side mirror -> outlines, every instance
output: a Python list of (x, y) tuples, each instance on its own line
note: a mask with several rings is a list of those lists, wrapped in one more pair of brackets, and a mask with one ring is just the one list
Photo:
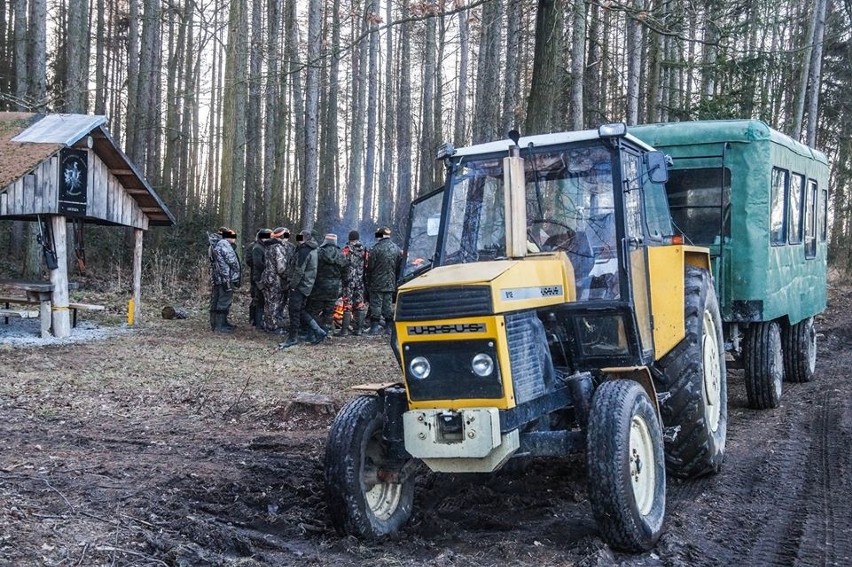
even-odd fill
[(663, 152), (657, 151), (653, 151), (645, 154), (645, 159), (648, 175), (651, 181), (655, 183), (666, 183), (668, 179), (668, 162), (669, 158)]

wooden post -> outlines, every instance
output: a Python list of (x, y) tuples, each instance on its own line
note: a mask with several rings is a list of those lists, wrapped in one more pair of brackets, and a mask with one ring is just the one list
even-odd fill
[(144, 230), (137, 228), (134, 231), (134, 245), (133, 268), (133, 285), (134, 323), (139, 322), (141, 313), (141, 287), (142, 265), (143, 239)]
[(71, 332), (70, 315), (68, 307), (69, 301), (67, 260), (66, 216), (50, 216), (53, 239), (58, 262), (58, 268), (50, 271), (50, 280), (53, 285), (52, 298), (52, 324), (54, 337), (63, 338), (70, 336)]

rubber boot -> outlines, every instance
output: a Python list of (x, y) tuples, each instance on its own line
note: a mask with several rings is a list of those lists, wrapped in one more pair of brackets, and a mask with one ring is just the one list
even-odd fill
[(228, 315), (229, 315), (229, 311), (226, 310), (221, 312), (222, 316), (222, 326), (231, 331), (235, 330), (237, 327), (229, 322), (227, 319)]
[(391, 335), (393, 328), (393, 320), (391, 319), (387, 319), (386, 321), (386, 325), (384, 330), (384, 334), (387, 335)]
[(279, 343), (278, 347), (283, 349), (284, 348), (288, 348), (299, 344), (300, 341), (297, 335), (291, 333), (286, 341)]
[(373, 321), (371, 326), (368, 332), (369, 335), (373, 336), (380, 335), (382, 331), (380, 325), (378, 321)]
[(312, 332), (313, 330), (314, 337), (310, 344), (318, 344), (325, 340), (329, 336), (325, 331), (316, 321), (312, 319), (309, 325)]
[(255, 308), (254, 314), (253, 325), (258, 329), (264, 329), (263, 316), (263, 310), (261, 309)]
[(215, 332), (217, 326), (216, 322), (216, 318), (217, 312), (215, 311), (210, 311), (209, 314), (209, 322), (211, 330)]
[(350, 327), (352, 317), (352, 313), (349, 311), (344, 311), (342, 318), (342, 324), (341, 329), (334, 335), (340, 337), (345, 336), (351, 332), (349, 327)]
[(233, 327), (229, 327), (226, 320), (227, 312), (219, 311), (215, 313), (215, 323), (214, 332), (225, 333), (233, 333)]
[(252, 304), (249, 308), (249, 321), (251, 325), (257, 327), (257, 316), (256, 318), (257, 309), (256, 305)]
[(366, 311), (362, 309), (357, 311), (356, 322), (354, 332), (353, 330), (353, 335), (357, 336), (361, 336), (365, 323)]

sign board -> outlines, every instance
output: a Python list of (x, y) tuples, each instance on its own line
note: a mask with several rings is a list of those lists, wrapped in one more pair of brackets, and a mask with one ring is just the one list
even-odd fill
[(85, 216), (86, 212), (88, 192), (88, 150), (65, 148), (60, 151), (59, 192), (59, 213), (68, 216)]

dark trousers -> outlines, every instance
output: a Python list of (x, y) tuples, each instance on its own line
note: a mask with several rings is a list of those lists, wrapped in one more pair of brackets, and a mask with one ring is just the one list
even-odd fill
[(380, 317), (384, 317), (387, 324), (393, 321), (393, 311), (392, 306), (393, 296), (393, 292), (374, 291), (370, 290), (369, 312), (371, 321), (375, 323), (379, 323)]
[(231, 287), (224, 284), (217, 284), (212, 286), (210, 301), (210, 311), (214, 312), (218, 311), (227, 313), (231, 308), (233, 301), (233, 290)]
[(310, 322), (314, 320), (306, 310), (307, 296), (297, 290), (291, 289), (289, 295), (288, 301), (290, 321), (289, 337), (298, 337), (300, 328), (303, 324), (306, 329), (309, 328)]

